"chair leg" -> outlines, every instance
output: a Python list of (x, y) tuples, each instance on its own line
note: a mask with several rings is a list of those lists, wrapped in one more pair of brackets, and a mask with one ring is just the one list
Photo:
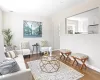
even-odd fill
[(74, 57), (74, 60), (72, 64), (72, 66), (73, 66), (76, 60)]
[(77, 67), (78, 63), (76, 59), (74, 57), (74, 60), (72, 64), (72, 67), (76, 61), (77, 64), (76, 65)]
[(86, 69), (85, 61), (86, 63), (86, 58), (85, 60), (81, 60), (82, 64), (80, 69), (82, 70), (84, 66)]
[(62, 56), (62, 54), (60, 57), (61, 60)]
[(63, 56), (64, 58), (65, 61), (65, 58), (63, 54), (61, 52), (60, 60)]
[(42, 56), (42, 52), (40, 50), (40, 56)]
[(28, 57), (30, 58), (32, 56), (29, 55)]

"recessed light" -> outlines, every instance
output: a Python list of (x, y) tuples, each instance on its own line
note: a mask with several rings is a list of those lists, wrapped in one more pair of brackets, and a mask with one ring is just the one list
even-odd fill
[(62, 1), (60, 1), (60, 3), (65, 3)]
[(64, 0), (61, 0), (60, 3), (64, 3)]
[(13, 12), (15, 11), (11, 11), (9, 12)]

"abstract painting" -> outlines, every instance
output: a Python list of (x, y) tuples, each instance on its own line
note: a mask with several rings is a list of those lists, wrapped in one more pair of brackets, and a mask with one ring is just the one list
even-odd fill
[(42, 37), (42, 22), (32, 21), (25, 21), (24, 19), (23, 24), (23, 37), (28, 38)]

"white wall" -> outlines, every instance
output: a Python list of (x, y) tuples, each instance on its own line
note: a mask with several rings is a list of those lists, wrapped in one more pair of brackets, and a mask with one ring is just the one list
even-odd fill
[[(23, 14), (25, 15), (21, 14), (7, 12), (3, 12), (3, 25), (4, 23), (3, 28), (8, 29), (6, 28), (10, 28), (12, 30), (13, 34), (13, 44), (17, 45), (18, 47), (20, 43), (20, 42), (24, 40), (29, 41), (31, 45), (35, 44), (36, 43), (40, 43), (41, 40), (46, 40), (50, 43), (48, 44), (53, 47), (53, 31), (52, 27), (51, 20), (50, 18), (41, 17), (39, 16), (29, 15)], [(42, 37), (40, 38), (23, 38), (23, 20), (36, 21), (38, 21), (43, 22), (42, 31)]]
[(3, 37), (0, 33), (0, 62), (1, 62), (5, 59), (4, 50)]
[[(82, 3), (82, 4), (77, 5), (65, 10), (61, 11), (58, 13), (54, 15), (52, 19), (53, 23), (57, 25), (61, 23), (60, 30), (60, 39), (59, 37), (60, 41), (57, 43), (60, 43), (60, 48), (65, 48), (69, 49), (73, 52), (76, 52), (83, 53), (89, 56), (89, 60), (87, 61), (87, 65), (92, 68), (96, 70), (100, 71), (100, 63), (99, 65), (100, 57), (100, 31), (99, 34), (89, 35), (91, 34), (87, 35), (69, 35), (65, 34), (65, 18), (81, 12), (83, 12), (90, 9), (97, 7), (100, 7), (100, 0), (87, 0), (87, 1)], [(54, 28), (57, 28), (55, 25)]]
[(5, 59), (4, 52), (4, 46), (3, 41), (3, 37), (1, 33), (2, 29), (2, 10), (0, 8), (0, 62), (1, 62)]
[(0, 8), (0, 34), (2, 30), (2, 10)]

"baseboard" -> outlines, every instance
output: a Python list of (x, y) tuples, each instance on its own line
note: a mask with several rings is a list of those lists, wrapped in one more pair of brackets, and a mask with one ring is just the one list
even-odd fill
[(61, 49), (54, 49), (51, 51), (56, 51)]
[(88, 68), (89, 67), (91, 69), (96, 70), (94, 71), (100, 72), (100, 69), (97, 68), (93, 66), (86, 64)]
[[(86, 66), (91, 69), (96, 70), (94, 71), (100, 72), (100, 69), (97, 68), (93, 66), (86, 63)], [(79, 64), (82, 64), (80, 61)]]
[[(88, 68), (95, 70), (95, 71), (100, 72), (100, 69), (86, 63), (86, 65)], [(79, 64), (83, 64), (80, 61), (78, 61)], [(73, 58), (72, 58), (73, 59)], [(73, 61), (73, 60), (72, 61)]]

